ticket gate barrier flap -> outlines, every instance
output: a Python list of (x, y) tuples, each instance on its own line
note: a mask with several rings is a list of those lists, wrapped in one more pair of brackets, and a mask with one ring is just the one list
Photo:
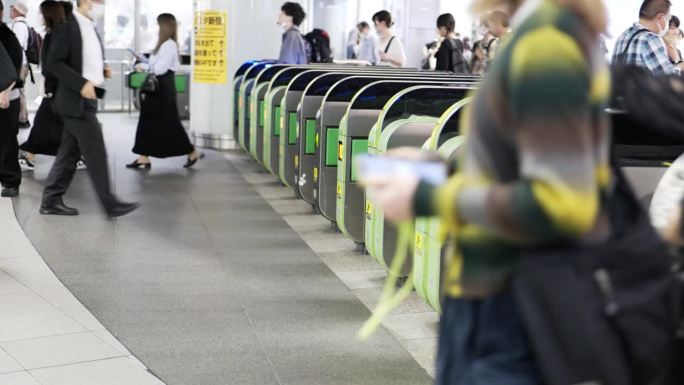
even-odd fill
[(255, 160), (260, 163), (262, 162), (263, 149), (263, 135), (258, 135), (258, 131), (263, 131), (265, 116), (264, 98), (268, 87), (268, 83), (262, 83), (257, 85), (252, 92), (250, 105), (251, 109), (251, 116), (249, 130), (250, 131), (249, 138), (249, 152)]
[(264, 115), (264, 127), (262, 133), (263, 150), (262, 153), (261, 161), (264, 166), (270, 173), (275, 174), (273, 169), (271, 160), (273, 148), (272, 145), (272, 138), (274, 137), (278, 138), (280, 134), (280, 129), (282, 122), (280, 102), (282, 99), (282, 93), (284, 93), (284, 87), (281, 87), (281, 89), (268, 92), (265, 98)]

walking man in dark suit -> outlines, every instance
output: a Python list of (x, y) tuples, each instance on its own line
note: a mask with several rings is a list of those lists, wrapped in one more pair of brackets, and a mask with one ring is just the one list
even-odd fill
[(111, 190), (105, 145), (101, 126), (96, 117), (98, 96), (103, 98), (105, 78), (110, 77), (111, 72), (104, 64), (104, 51), (95, 27), (95, 21), (104, 14), (104, 2), (100, 0), (79, 0), (77, 9), (67, 17), (67, 23), (53, 33), (52, 43), (47, 56), (46, 71), (59, 80), (53, 103), (54, 107), (64, 120), (64, 134), (55, 162), (49, 174), (47, 186), (44, 192), (40, 213), (44, 215), (78, 215), (78, 210), (66, 206), (63, 201), (63, 197), (72, 181), (79, 160), (82, 154), (88, 166), (87, 170), (102, 205), (108, 216), (112, 218), (124, 215), (138, 208), (138, 204), (124, 203), (117, 199)]

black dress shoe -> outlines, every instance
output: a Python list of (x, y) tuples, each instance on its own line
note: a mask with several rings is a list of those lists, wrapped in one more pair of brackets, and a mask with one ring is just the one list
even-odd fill
[(68, 216), (75, 216), (79, 215), (79, 211), (77, 209), (66, 206), (63, 202), (61, 202), (48, 206), (44, 205), (40, 207), (39, 213), (42, 215), (47, 215)]
[(151, 167), (151, 163), (141, 163), (136, 159), (135, 161), (127, 165), (126, 164), (126, 168), (133, 169), (140, 169), (138, 168), (150, 169)]
[(120, 203), (113, 208), (109, 210), (108, 215), (111, 218), (115, 218), (123, 216), (132, 212), (140, 207), (140, 204), (136, 203)]
[(204, 158), (204, 154), (202, 153), (201, 153), (193, 160), (192, 160), (188, 157), (186, 164), (182, 167), (187, 168), (192, 168), (199, 160)]
[(10, 187), (12, 188), (3, 188), (0, 194), (1, 197), (10, 198), (18, 197), (19, 195), (19, 189), (15, 187)]

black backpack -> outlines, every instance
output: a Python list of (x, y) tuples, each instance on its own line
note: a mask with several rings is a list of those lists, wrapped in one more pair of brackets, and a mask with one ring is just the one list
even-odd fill
[(444, 43), (448, 42), (451, 55), (450, 56), (450, 69), (453, 73), (458, 74), (469, 74), (470, 72), (469, 66), (463, 54), (464, 52), (464, 45), (462, 41), (458, 39), (447, 39)]
[(308, 46), (308, 63), (333, 63), (329, 34), (324, 30), (316, 28), (304, 36), (304, 38)]
[(37, 33), (34, 28), (30, 26), (24, 21), (20, 21), (17, 23), (22, 23), (26, 25), (28, 30), (28, 41), (27, 48), (25, 52), (27, 58), (28, 64), (40, 65), (40, 56), (43, 44), (43, 39), (40, 34)]

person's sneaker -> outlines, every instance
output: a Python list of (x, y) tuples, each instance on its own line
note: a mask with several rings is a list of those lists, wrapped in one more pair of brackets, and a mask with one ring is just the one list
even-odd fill
[(19, 159), (19, 163), (22, 170), (23, 171), (34, 171), (35, 167), (34, 163), (27, 158), (24, 154), (22, 154)]
[(83, 170), (87, 169), (87, 166), (83, 158), (81, 158), (77, 163), (77, 170)]
[(11, 198), (18, 197), (19, 195), (19, 189), (16, 187), (12, 187), (10, 188), (2, 188), (1, 193), (0, 191), (0, 196), (6, 198)]

